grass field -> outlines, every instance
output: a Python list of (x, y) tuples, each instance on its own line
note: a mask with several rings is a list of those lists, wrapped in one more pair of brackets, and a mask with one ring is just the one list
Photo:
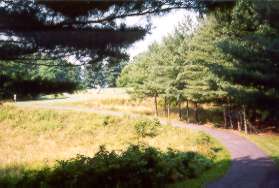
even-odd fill
[[(154, 113), (153, 105), (153, 101), (151, 98), (141, 99), (143, 100), (133, 98), (127, 93), (125, 89), (119, 88), (107, 88), (100, 91), (99, 91), (95, 89), (90, 90), (86, 92), (81, 92), (71, 96), (74, 100), (75, 101), (70, 100), (66, 100), (62, 102), (58, 103), (58, 104), (62, 105), (71, 106), (76, 106), (90, 108), (97, 108), (115, 111), (128, 112), (132, 113), (136, 113), (144, 115), (153, 115)], [(57, 103), (54, 104), (57, 105)]]
[[(165, 152), (169, 149), (184, 152), (194, 151), (213, 161), (214, 164), (212, 168), (204, 173), (198, 178), (191, 180), (191, 185), (198, 187), (208, 181), (220, 176), (225, 173), (229, 165), (229, 154), (218, 142), (204, 134), (186, 129), (176, 128), (169, 126), (159, 126), (156, 130), (154, 136), (141, 136), (135, 127), (138, 121), (127, 117), (120, 118), (108, 116), (102, 116), (90, 113), (66, 112), (61, 111), (57, 112), (48, 110), (26, 109), (21, 109), (9, 105), (5, 105), (0, 107), (0, 160), (1, 176), (19, 176), (22, 169), (39, 169), (48, 166), (52, 166), (56, 164), (56, 160), (66, 160), (74, 157), (78, 154), (88, 156), (94, 156), (101, 146), (105, 146), (108, 151), (114, 150), (119, 153), (126, 149), (131, 145), (139, 145), (151, 146), (157, 148), (161, 151)], [(185, 187), (190, 181), (182, 182), (180, 187)]]
[[(69, 99), (59, 103), (59, 105), (68, 106), (75, 106), (89, 108), (93, 108), (124, 112), (129, 113), (134, 113), (142, 115), (155, 115), (154, 98), (142, 98), (144, 99), (135, 98), (127, 93), (127, 89), (121, 88), (105, 88), (99, 92), (94, 89), (84, 92), (79, 93), (71, 97), (75, 99), (74, 101)], [(204, 104), (199, 106), (199, 117), (200, 123), (207, 124), (213, 124), (217, 127), (222, 121), (222, 109), (216, 107), (209, 104)], [(166, 117), (165, 106), (163, 99), (159, 97), (158, 102), (158, 111), (159, 117)], [(174, 104), (171, 104), (170, 113), (170, 119), (179, 119), (179, 113), (178, 106)], [(189, 122), (195, 122), (194, 108), (192, 103), (189, 103)], [(182, 109), (182, 119), (186, 121), (186, 102), (181, 105)], [(55, 102), (54, 105), (58, 105)]]

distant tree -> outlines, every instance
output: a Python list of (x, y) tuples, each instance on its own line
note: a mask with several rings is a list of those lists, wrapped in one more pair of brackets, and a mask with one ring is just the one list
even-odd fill
[(104, 63), (86, 65), (84, 69), (84, 83), (85, 87), (92, 88), (94, 88), (98, 86), (105, 87), (116, 87), (116, 82), (124, 66), (127, 64), (126, 61), (123, 61), (119, 63), (118, 62), (114, 63), (102, 62)]
[[(2, 61), (0, 63), (0, 98), (11, 98), (15, 93), (19, 98), (35, 97), (41, 94), (45, 94), (67, 92), (72, 92), (80, 87), (81, 82), (80, 71), (80, 67), (55, 67), (38, 65), (30, 64), (31, 65), (20, 64)], [(51, 65), (56, 63), (53, 61), (43, 62)]]

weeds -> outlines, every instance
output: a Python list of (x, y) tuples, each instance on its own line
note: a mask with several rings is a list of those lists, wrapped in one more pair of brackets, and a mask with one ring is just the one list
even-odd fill
[(157, 134), (157, 128), (161, 125), (159, 120), (158, 119), (148, 120), (150, 119), (146, 119), (144, 120), (140, 120), (136, 121), (135, 126), (136, 133), (138, 137), (142, 138), (147, 137), (155, 137)]

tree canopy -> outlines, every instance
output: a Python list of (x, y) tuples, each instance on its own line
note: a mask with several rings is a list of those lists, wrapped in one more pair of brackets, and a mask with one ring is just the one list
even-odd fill
[(143, 1), (121, 1), (117, 0), (113, 1), (101, 1), (83, 0), (79, 1), (63, 0), (56, 1), (52, 0), (3, 0), (0, 5), (0, 31), (2, 35), (0, 43), (0, 60), (14, 60), (18, 61), (32, 59), (59, 59), (73, 56), (81, 62), (88, 63), (100, 62), (105, 59), (108, 61), (118, 58), (126, 58), (127, 56), (124, 49), (134, 42), (142, 38), (149, 30), (149, 24), (128, 26), (125, 22), (125, 18), (132, 16), (148, 15), (153, 14), (161, 14), (176, 8), (188, 8), (197, 9), (203, 6), (198, 1), (192, 0), (177, 0), (173, 1), (165, 0), (155, 1), (151, 0)]
[[(148, 82), (151, 82), (153, 86), (160, 90), (159, 96), (163, 98), (167, 96), (176, 102), (186, 100), (195, 103), (197, 109), (197, 104), (206, 103), (212, 103), (223, 107), (225, 126), (229, 123), (232, 128), (244, 124), (246, 132), (250, 121), (254, 125), (259, 122), (278, 126), (279, 90), (278, 52), (279, 38), (279, 25), (273, 20), (279, 12), (279, 3), (264, 2), (239, 0), (232, 4), (221, 3), (216, 7), (212, 6), (211, 10), (204, 19), (200, 20), (200, 24), (196, 29), (189, 33), (188, 23), (182, 24), (182, 29), (179, 27), (173, 35), (168, 37), (160, 44), (153, 45), (148, 52), (142, 54), (130, 65), (124, 69), (119, 79), (119, 84), (126, 85), (133, 88), (133, 91), (144, 95), (149, 92), (143, 92), (139, 88), (144, 88), (150, 92), (154, 91), (149, 86)], [(141, 69), (146, 76), (142, 79), (135, 71)], [(127, 75), (133, 78), (129, 80)], [(156, 84), (153, 83), (158, 80)]]

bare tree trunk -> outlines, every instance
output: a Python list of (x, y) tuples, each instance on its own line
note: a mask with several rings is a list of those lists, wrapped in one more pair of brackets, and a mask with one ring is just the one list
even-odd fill
[(170, 102), (168, 102), (167, 109), (167, 115), (169, 121), (170, 119)]
[(232, 111), (230, 103), (228, 103), (228, 114), (230, 126), (231, 130), (232, 129), (234, 128), (232, 118)]
[(155, 115), (157, 118), (158, 114), (158, 110), (157, 99), (157, 95), (155, 95), (154, 98), (155, 111)]
[(224, 126), (224, 128), (227, 128), (227, 112), (226, 105), (224, 105), (223, 110)]
[(234, 127), (232, 119), (232, 112), (230, 110), (229, 114), (230, 128), (233, 129), (234, 129)]
[(186, 103), (186, 114), (187, 122), (189, 122), (189, 102), (187, 98)]
[(238, 114), (237, 119), (237, 123), (238, 131), (241, 131), (242, 129), (242, 117), (240, 112), (238, 112), (237, 116)]
[(245, 134), (248, 134), (248, 129), (246, 115), (246, 109), (244, 104), (242, 108), (243, 108), (243, 118), (244, 128)]
[(195, 102), (195, 119), (197, 123), (199, 122), (198, 111), (198, 104), (199, 103)]
[(181, 108), (181, 104), (180, 100), (178, 105), (179, 109), (179, 119), (182, 120), (182, 113)]
[(164, 108), (165, 116), (167, 116), (167, 97), (164, 97)]

